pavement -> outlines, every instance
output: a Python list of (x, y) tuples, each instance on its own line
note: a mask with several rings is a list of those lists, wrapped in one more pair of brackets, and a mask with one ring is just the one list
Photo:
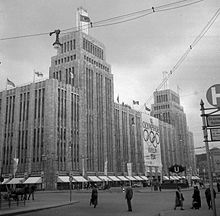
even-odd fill
[(2, 203), (0, 211), (0, 216), (5, 215), (17, 215), (46, 209), (55, 208), (63, 206), (72, 205), (78, 202), (77, 200), (71, 200), (70, 202), (70, 196), (68, 193), (64, 193), (45, 191), (37, 191), (35, 195), (35, 200), (26, 200), (24, 204), (24, 201), (19, 201), (19, 205), (17, 206), (16, 202), (14, 201), (11, 202), (11, 206), (9, 209), (8, 202), (4, 201), (2, 201)]
[[(17, 215), (46, 209), (55, 208), (63, 206), (73, 205), (79, 202), (78, 200), (72, 200), (72, 195), (70, 200), (70, 193), (67, 191), (37, 191), (35, 195), (35, 200), (27, 200), (24, 206), (24, 202), (22, 201), (19, 202), (19, 206), (18, 207), (14, 201), (9, 209), (7, 202), (6, 204), (5, 200), (2, 204), (0, 211), (0, 216), (5, 215)], [(158, 213), (159, 216), (199, 216), (213, 216), (213, 211), (208, 209), (204, 203), (199, 210), (194, 210), (190, 209), (191, 205), (191, 201), (192, 200), (188, 199), (184, 201), (184, 210), (177, 209), (177, 210), (170, 209), (159, 212)], [(156, 191), (152, 191), (151, 188), (135, 188), (136, 192), (141, 193), (159, 193)], [(107, 191), (99, 191), (99, 193), (114, 193), (121, 192), (122, 188), (112, 188)], [(217, 195), (216, 203), (217, 215), (220, 216), (220, 192)], [(81, 190), (79, 191), (74, 191), (74, 193), (91, 193), (91, 190)], [(163, 190), (162, 193), (170, 193), (176, 190)], [(185, 190), (192, 190), (192, 188), (187, 189), (182, 189)]]

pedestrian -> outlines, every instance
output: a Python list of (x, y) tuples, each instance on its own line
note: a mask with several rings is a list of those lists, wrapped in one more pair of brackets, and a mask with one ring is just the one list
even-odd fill
[(217, 191), (220, 192), (220, 184), (218, 180), (217, 185)]
[[(205, 194), (208, 207), (210, 210), (212, 208), (211, 197), (211, 193), (210, 186), (205, 190)], [(213, 187), (214, 200), (216, 197), (216, 193)]]
[(198, 186), (195, 186), (194, 188), (194, 192), (192, 198), (193, 198), (192, 205), (191, 209), (199, 209), (201, 206), (201, 199), (200, 192)]
[(184, 198), (182, 192), (181, 191), (181, 187), (178, 186), (176, 191), (175, 204), (174, 210), (176, 210), (176, 207), (181, 207), (181, 210), (184, 210), (183, 205)]
[(159, 183), (159, 189), (160, 193), (162, 189), (162, 185), (160, 181)]
[(125, 193), (125, 198), (127, 201), (128, 211), (132, 211), (131, 201), (133, 197), (133, 191), (131, 187), (132, 186), (130, 186), (126, 188)]
[(33, 185), (29, 188), (29, 192), (28, 201), (32, 195), (32, 200), (34, 200), (34, 194), (37, 187), (35, 184)]
[(90, 206), (93, 205), (94, 205), (94, 207), (95, 209), (98, 203), (98, 192), (96, 183), (93, 187), (91, 196), (90, 201)]

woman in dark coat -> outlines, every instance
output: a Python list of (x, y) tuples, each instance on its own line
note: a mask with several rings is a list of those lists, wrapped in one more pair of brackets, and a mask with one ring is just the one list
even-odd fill
[(176, 192), (175, 205), (174, 210), (176, 210), (176, 207), (181, 207), (181, 210), (184, 210), (183, 205), (184, 198), (182, 192), (181, 193), (181, 189), (178, 185)]
[(194, 190), (194, 192), (192, 197), (193, 199), (192, 205), (192, 209), (199, 209), (201, 206), (201, 201), (200, 192), (197, 185), (196, 187), (195, 185)]
[(94, 206), (95, 209), (98, 203), (98, 192), (97, 187), (98, 186), (94, 185), (92, 191), (90, 202), (90, 206), (92, 203)]

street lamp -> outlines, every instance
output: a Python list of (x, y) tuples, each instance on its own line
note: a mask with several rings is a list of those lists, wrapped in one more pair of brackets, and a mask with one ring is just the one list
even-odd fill
[(50, 37), (51, 36), (54, 34), (56, 34), (56, 39), (54, 43), (53, 44), (54, 48), (57, 49), (61, 46), (61, 43), (59, 41), (59, 35), (61, 31), (59, 30), (60, 29), (56, 30), (52, 32), (49, 33)]

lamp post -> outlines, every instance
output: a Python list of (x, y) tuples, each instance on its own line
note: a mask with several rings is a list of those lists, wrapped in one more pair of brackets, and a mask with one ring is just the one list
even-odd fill
[(42, 188), (44, 191), (45, 187), (45, 167), (46, 155), (44, 154), (40, 157), (42, 157)]
[(72, 200), (72, 183), (73, 179), (72, 174), (72, 164), (71, 151), (72, 149), (71, 142), (69, 142), (68, 151), (69, 166), (69, 178), (70, 186), (69, 184), (70, 192), (70, 203)]

